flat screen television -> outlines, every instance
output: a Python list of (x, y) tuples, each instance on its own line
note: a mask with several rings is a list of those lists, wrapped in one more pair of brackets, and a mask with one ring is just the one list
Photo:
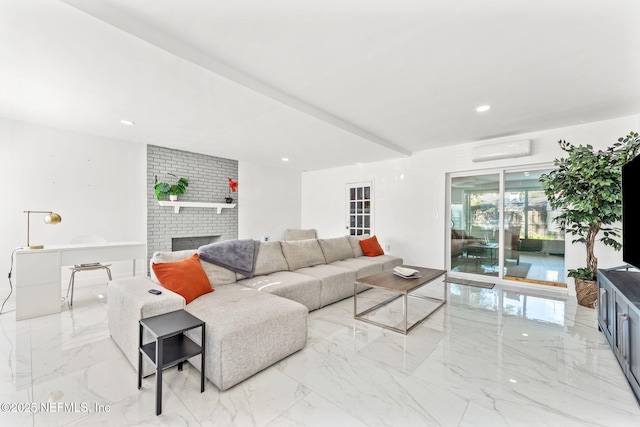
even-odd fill
[(622, 166), (622, 206), (623, 210), (622, 221), (622, 243), (623, 261), (637, 268), (640, 268), (640, 156)]

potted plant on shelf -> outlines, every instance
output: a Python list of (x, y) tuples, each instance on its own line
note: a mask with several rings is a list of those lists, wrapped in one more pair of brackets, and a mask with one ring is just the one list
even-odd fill
[(177, 179), (177, 181), (175, 184), (171, 184), (164, 182), (158, 182), (157, 176), (155, 176), (154, 191), (156, 196), (158, 200), (162, 200), (163, 196), (168, 195), (171, 201), (176, 201), (178, 195), (185, 194), (187, 190), (186, 188), (189, 184), (187, 178), (179, 178), (175, 175), (171, 173), (166, 174), (170, 175)]
[(557, 169), (541, 176), (540, 181), (552, 208), (562, 210), (561, 214), (554, 219), (562, 231), (575, 236), (571, 243), (584, 243), (586, 248), (586, 267), (568, 270), (568, 277), (574, 277), (578, 304), (594, 309), (597, 296), (597, 288), (596, 279), (598, 264), (594, 251), (596, 240), (617, 250), (621, 250), (619, 227), (613, 225), (622, 218), (621, 171), (622, 165), (633, 158), (637, 153), (640, 143), (637, 133), (632, 132), (605, 150), (594, 150), (592, 146), (573, 145), (563, 140), (559, 141), (560, 148), (567, 153), (567, 157), (556, 159), (554, 163)]
[(231, 192), (235, 193), (237, 191), (238, 183), (237, 181), (233, 181), (232, 178), (228, 178), (229, 190), (228, 195), (225, 199), (226, 203), (233, 203), (234, 199), (231, 196)]

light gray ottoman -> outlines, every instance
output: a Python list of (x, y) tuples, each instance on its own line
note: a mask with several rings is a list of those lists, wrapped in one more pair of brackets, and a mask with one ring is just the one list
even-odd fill
[[(235, 284), (216, 287), (214, 292), (196, 299), (186, 306), (186, 310), (206, 322), (206, 376), (221, 390), (227, 389), (304, 347), (307, 339), (307, 319), (308, 309), (303, 305), (290, 300)], [(195, 343), (200, 343), (200, 335), (196, 332), (186, 333)], [(199, 370), (200, 362), (198, 355), (189, 361)]]
[[(108, 310), (109, 332), (132, 365), (137, 369), (138, 353), (138, 321), (143, 318), (183, 308), (206, 323), (206, 354), (205, 375), (221, 390), (227, 389), (304, 347), (307, 339), (307, 307), (294, 301), (235, 284), (217, 286), (213, 292), (200, 296), (187, 305), (183, 297), (146, 278), (136, 277), (111, 281), (108, 288)], [(155, 373), (152, 365), (144, 363), (143, 376)], [(199, 331), (188, 335), (195, 343), (202, 344)], [(189, 359), (191, 364), (200, 369), (200, 356)], [(147, 293), (150, 288), (162, 289), (162, 294), (157, 296)], [(151, 339), (147, 336), (145, 342)]]
[[(165, 289), (147, 278), (139, 277), (134, 277), (118, 279), (110, 282), (107, 291), (107, 305), (108, 329), (112, 338), (120, 348), (133, 367), (137, 370), (138, 362), (139, 324), (140, 319), (157, 315), (185, 308), (185, 299), (181, 296)], [(143, 358), (143, 375), (149, 375), (155, 372), (155, 368), (150, 362)], [(148, 293), (148, 289), (163, 289), (162, 295), (155, 295)], [(144, 338), (146, 343), (152, 340), (151, 335), (145, 330)]]

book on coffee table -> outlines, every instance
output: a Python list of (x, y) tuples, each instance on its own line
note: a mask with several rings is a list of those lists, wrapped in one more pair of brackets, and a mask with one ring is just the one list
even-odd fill
[(404, 267), (403, 267), (398, 266), (393, 268), (393, 274), (394, 274), (403, 278), (419, 278), (420, 276), (418, 271), (416, 270)]

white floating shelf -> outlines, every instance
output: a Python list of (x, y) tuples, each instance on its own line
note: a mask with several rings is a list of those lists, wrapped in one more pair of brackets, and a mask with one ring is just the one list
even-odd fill
[(224, 203), (196, 202), (180, 201), (158, 201), (159, 205), (165, 207), (174, 207), (174, 213), (179, 213), (181, 207), (207, 208), (216, 209), (218, 214), (221, 214), (222, 209), (226, 209), (235, 208), (237, 204), (231, 203), (232, 204)]

